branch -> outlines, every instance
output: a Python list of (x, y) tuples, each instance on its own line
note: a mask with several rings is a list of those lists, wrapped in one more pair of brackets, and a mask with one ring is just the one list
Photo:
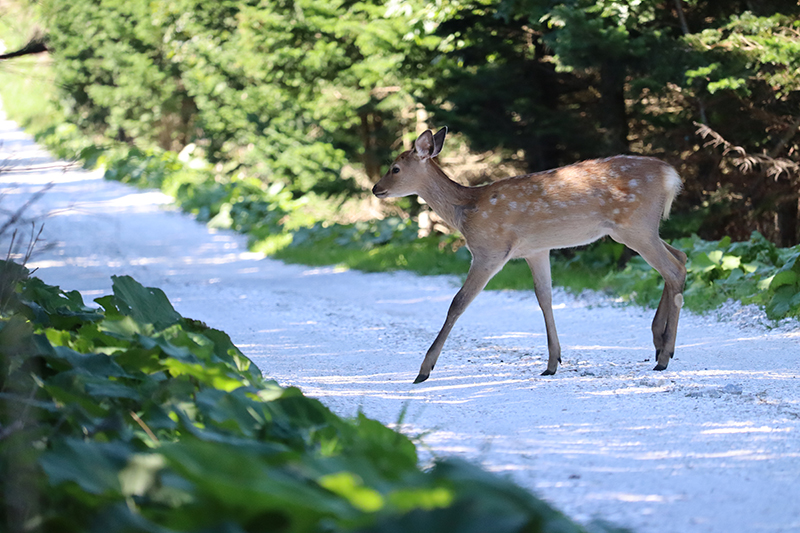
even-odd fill
[(25, 46), (18, 50), (10, 53), (0, 54), (0, 60), (10, 59), (16, 57), (47, 52), (49, 51), (43, 38), (35, 38), (26, 44)]
[(54, 184), (51, 182), (35, 193), (19, 208), (14, 212), (11, 215), (5, 223), (0, 226), (0, 235), (4, 234), (7, 230), (19, 221), (26, 210), (43, 196)]
[(698, 134), (704, 139), (708, 139), (704, 146), (723, 147), (723, 156), (730, 156), (732, 163), (744, 173), (751, 173), (757, 167), (763, 168), (767, 176), (777, 179), (784, 173), (788, 175), (800, 172), (800, 163), (784, 158), (778, 158), (765, 154), (750, 154), (743, 147), (735, 145), (726, 140), (718, 133), (706, 125), (694, 121)]
[(683, 34), (687, 36), (690, 32), (686, 20), (682, 6), (682, 0), (675, 0), (675, 4), (677, 13)]
[(769, 155), (772, 157), (778, 156), (777, 155), (795, 135), (800, 127), (800, 115), (797, 118), (787, 130), (787, 132), (783, 135), (774, 148), (770, 151)]

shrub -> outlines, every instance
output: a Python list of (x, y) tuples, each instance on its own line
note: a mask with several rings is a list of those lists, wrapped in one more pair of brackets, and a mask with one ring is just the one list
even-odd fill
[(395, 531), (579, 532), (584, 530), (513, 483), (458, 460), (441, 460), (429, 472), (418, 469), (416, 448), (409, 438), (362, 415), (344, 420), (295, 388), (282, 388), (268, 378), (236, 348), (225, 333), (179, 315), (161, 290), (144, 287), (128, 276), (113, 277), (113, 294), (95, 300), (100, 309), (85, 305), (78, 291), (65, 292), (28, 276), (24, 267), (3, 262), (0, 272), (17, 273), (2, 280), (12, 291), (1, 291), (0, 314), (0, 520), (13, 531), (213, 532), (280, 531), (284, 532)]

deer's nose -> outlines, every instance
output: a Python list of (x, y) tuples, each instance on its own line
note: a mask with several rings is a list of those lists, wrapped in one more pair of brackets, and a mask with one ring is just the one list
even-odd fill
[(388, 192), (385, 188), (381, 187), (380, 184), (377, 184), (373, 187), (372, 192), (376, 197), (381, 198), (387, 196)]

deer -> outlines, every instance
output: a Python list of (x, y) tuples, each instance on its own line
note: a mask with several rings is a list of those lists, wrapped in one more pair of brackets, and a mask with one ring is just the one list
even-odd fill
[(682, 188), (682, 179), (673, 167), (657, 158), (627, 155), (584, 161), (546, 171), (510, 177), (483, 186), (464, 186), (450, 179), (435, 160), (442, 150), (448, 130), (445, 126), (434, 135), (429, 129), (420, 134), (410, 149), (400, 154), (371, 191), (379, 199), (417, 195), (450, 226), (460, 232), (472, 257), (466, 280), (451, 302), (444, 324), (426, 354), (414, 383), (420, 383), (428, 379), (457, 320), (491, 279), (510, 259), (521, 258), (527, 262), (533, 277), (535, 294), (544, 317), (549, 360), (542, 376), (554, 376), (561, 362), (561, 350), (553, 314), (550, 250), (585, 245), (607, 236), (635, 251), (664, 278), (664, 289), (652, 323), (652, 331), (657, 371), (664, 371), (673, 357), (686, 275), (686, 254), (663, 241), (659, 235), (660, 221), (668, 218), (673, 201)]

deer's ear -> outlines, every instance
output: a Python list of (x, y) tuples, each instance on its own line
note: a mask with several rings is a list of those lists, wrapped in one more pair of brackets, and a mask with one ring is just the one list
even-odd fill
[(434, 158), (438, 156), (442, 149), (444, 144), (445, 138), (448, 132), (448, 128), (445, 126), (438, 131), (433, 137), (433, 150), (430, 157)]
[(424, 159), (433, 157), (434, 145), (434, 138), (430, 130), (427, 130), (421, 134), (414, 143), (414, 150), (420, 159)]

